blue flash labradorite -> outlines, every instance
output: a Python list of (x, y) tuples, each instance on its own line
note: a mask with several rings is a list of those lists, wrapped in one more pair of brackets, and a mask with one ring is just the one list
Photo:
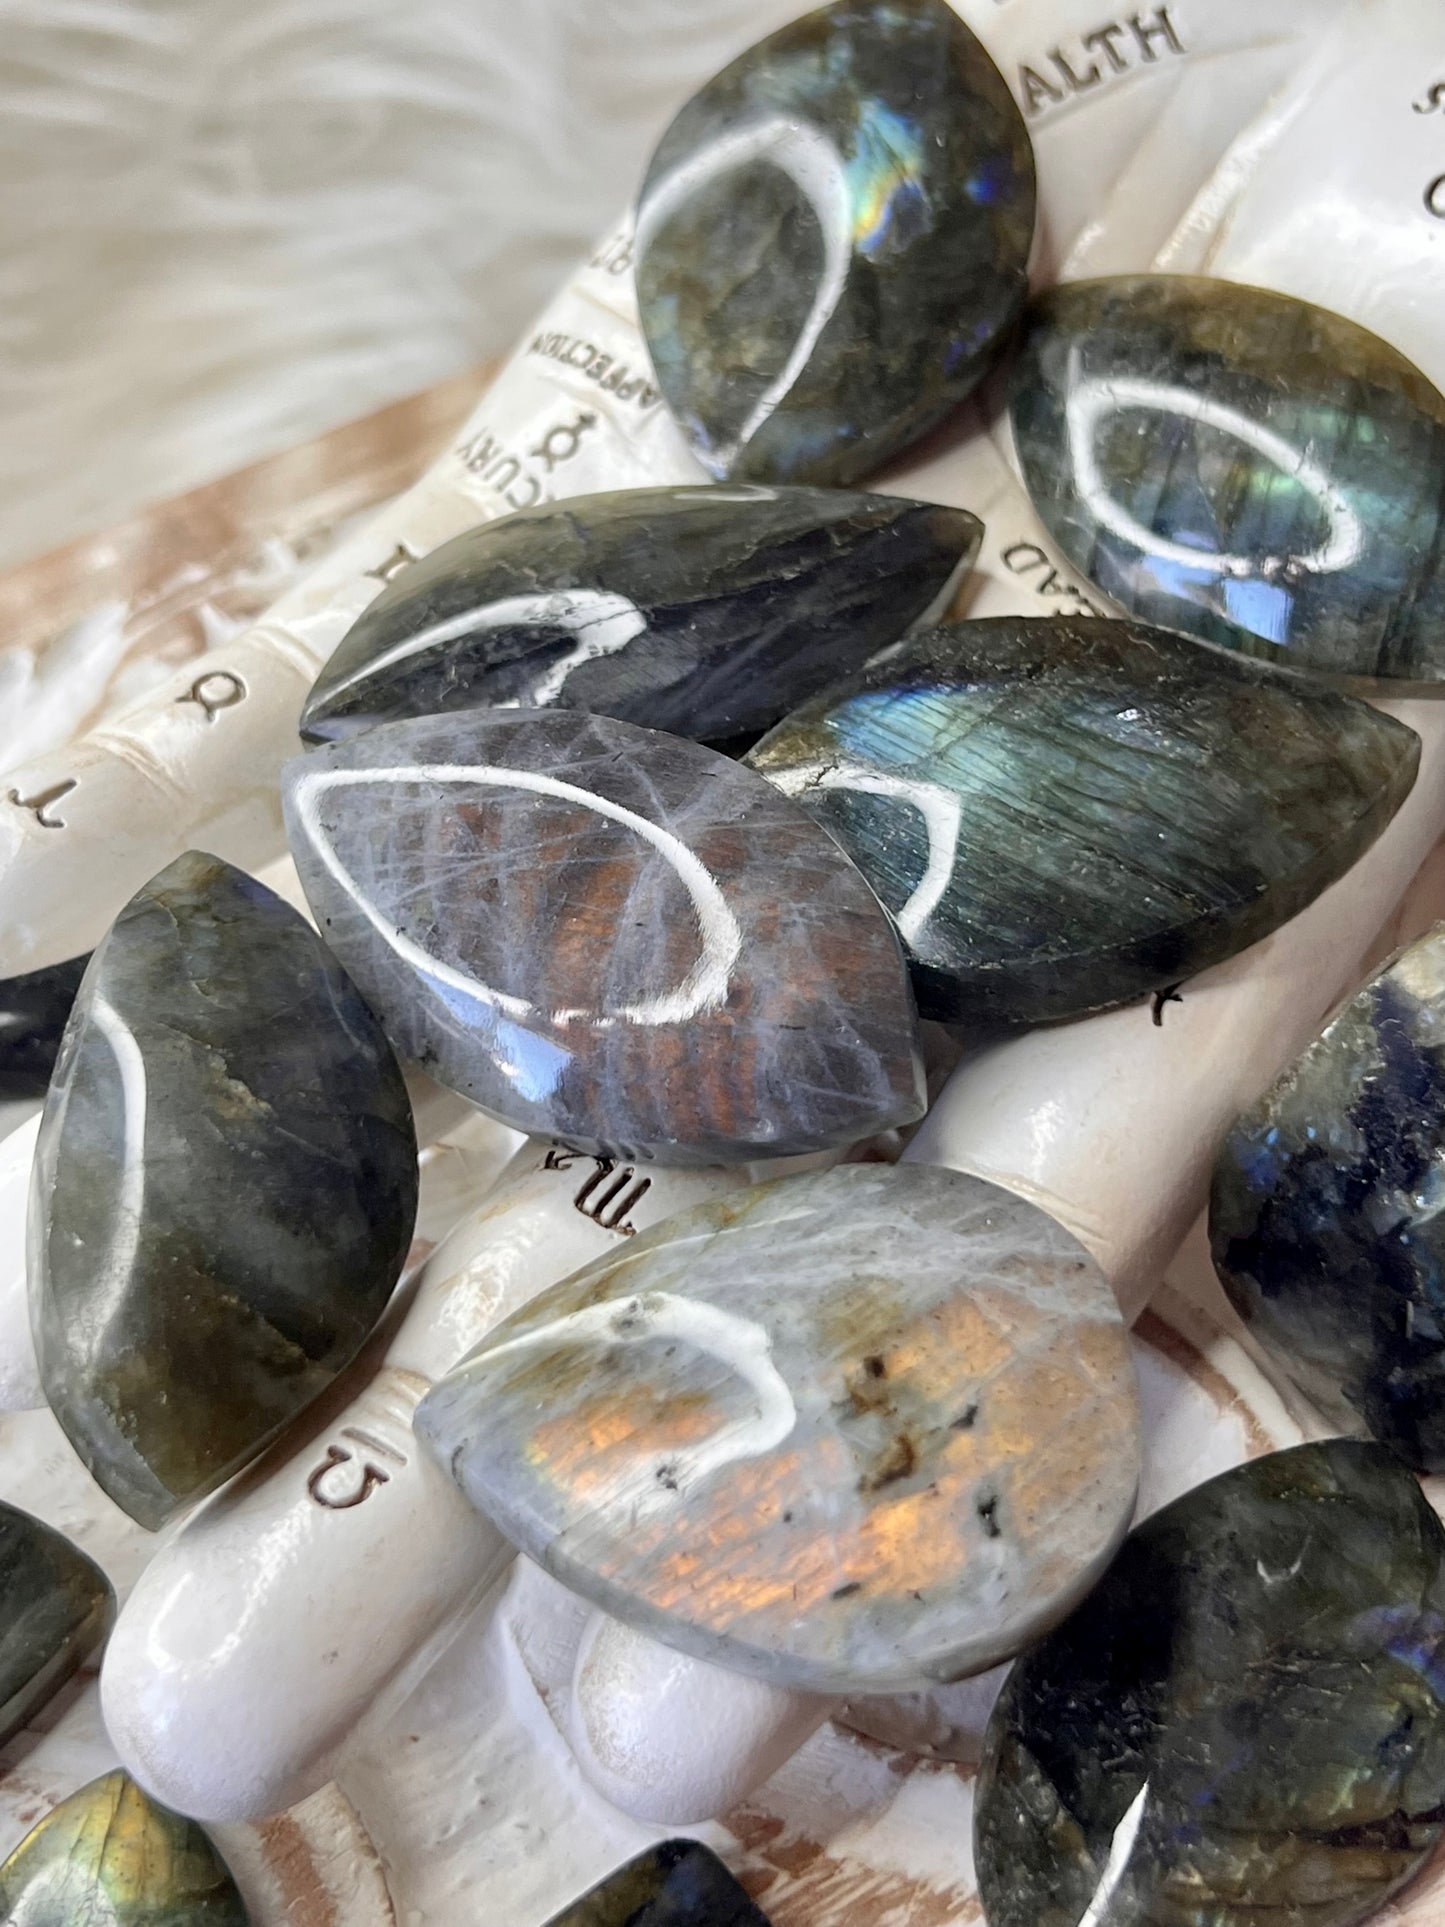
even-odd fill
[(63, 1535), (17, 1508), (0, 1503), (0, 1745), (12, 1737), (85, 1661), (108, 1633), (116, 1601), (108, 1581), (100, 1569)]
[(151, 1800), (125, 1773), (117, 1770), (79, 1789), (36, 1825), (0, 1867), (0, 1920), (22, 1927), (249, 1927), (251, 1917), (227, 1865), (200, 1826)]
[(44, 1097), (68, 1016), (89, 958), (83, 957), (0, 982), (0, 1101)]
[(1013, 418), (1020, 462), (1034, 504), (1067, 558), (1130, 613), (1228, 647), (1342, 679), (1435, 693), (1445, 676), (1445, 400), (1420, 371), (1380, 338), (1337, 315), (1272, 292), (1196, 277), (1136, 276), (1075, 283), (1045, 294), (1030, 311), (1014, 381)]
[(1426, 1862), (1445, 1822), (1445, 1534), (1414, 1478), (1379, 1444), (1334, 1439), (1257, 1459), (1200, 1486), (1139, 1526), (1095, 1591), (1062, 1626), (1015, 1664), (989, 1725), (975, 1811), (975, 1860), (990, 1927), (1351, 1927), (1392, 1897)]
[(1356, 699), (1137, 622), (1061, 617), (964, 622), (919, 634), (796, 712), (757, 745), (746, 760), (815, 816), (858, 864), (900, 929), (922, 1014), (950, 1022), (1045, 1022), (1117, 1005), (1193, 976), (1270, 933), (1348, 869), (1392, 817), (1413, 784), (1419, 745), (1413, 732)]
[(1340, 1009), (1323, 1032), (1228, 1135), (1216, 1165), (1209, 1211), (1214, 1265), (1228, 1296), (1274, 1363), (1342, 1430), (1368, 1430), (1420, 1471), (1445, 1471), (1445, 1062), (1445, 930), (1444, 924), (1402, 952)]
[(41, 1378), (50, 1404), (78, 1453), (107, 1493), (141, 1524), (154, 1528), (245, 1464), (355, 1356), (385, 1306), (410, 1244), (417, 1199), (416, 1145), (408, 1098), (392, 1049), (344, 971), (301, 917), (262, 885), (212, 856), (188, 852), (134, 896), (92, 958), (69, 1021), (40, 1129), (31, 1206), (30, 1296)]
[(503, 518), (459, 536), (403, 572), (362, 615), (323, 670), (302, 712), (301, 735), (309, 742), (333, 740), (388, 721), (467, 708), (561, 707), (587, 710), (711, 743), (757, 734), (832, 678), (856, 668), (939, 604), (977, 551), (982, 525), (966, 512), (897, 498), (815, 488), (645, 488), (585, 497)]
[(767, 1919), (715, 1854), (695, 1841), (680, 1839), (661, 1842), (625, 1864), (554, 1917), (547, 1927), (768, 1927)]
[(709, 82), (675, 118), (655, 152), (640, 197), (637, 222), (637, 288), (641, 319), (659, 385), (705, 469), (719, 478), (846, 483), (864, 476), (931, 427), (981, 380), (1022, 306), (1035, 211), (1034, 163), (1022, 117), (986, 51), (944, 0), (838, 0), (762, 41)]

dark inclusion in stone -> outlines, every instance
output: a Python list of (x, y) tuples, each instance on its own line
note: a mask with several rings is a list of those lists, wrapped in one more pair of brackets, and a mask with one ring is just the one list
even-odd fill
[(116, 1604), (110, 1584), (99, 1568), (65, 1537), (40, 1521), (7, 1504), (0, 1504), (0, 1745), (12, 1737), (92, 1653), (108, 1633)]
[(1353, 1927), (1408, 1882), (1437, 1844), (1445, 1817), (1445, 1533), (1412, 1476), (1380, 1445), (1334, 1439), (1258, 1459), (1200, 1486), (1137, 1528), (1096, 1590), (1060, 1628), (1015, 1664), (989, 1726), (976, 1806), (974, 1855), (989, 1927), (1261, 1927)]
[(678, 1839), (661, 1842), (625, 1864), (554, 1917), (547, 1927), (769, 1927), (766, 1918), (713, 1852), (693, 1840)]
[(1336, 1013), (1326, 1029), (1229, 1134), (1216, 1165), (1209, 1212), (1214, 1265), (1229, 1297), (1274, 1362), (1342, 1430), (1366, 1429), (1421, 1471), (1445, 1471), (1445, 1215), (1445, 925), (1401, 953)]
[(79, 1789), (36, 1825), (0, 1867), (0, 1920), (22, 1927), (248, 1927), (251, 1917), (228, 1867), (200, 1825), (153, 1802), (124, 1772), (117, 1770)]
[(713, 743), (758, 733), (834, 677), (857, 668), (918, 620), (940, 613), (958, 576), (976, 554), (982, 526), (967, 512), (892, 497), (820, 490), (734, 486), (642, 489), (590, 496), (505, 517), (457, 537), (403, 572), (359, 618), (323, 670), (301, 715), (301, 737), (311, 743), (341, 738), (385, 721), (460, 709), (521, 706), (584, 709)]
[(68, 1016), (89, 958), (83, 957), (0, 982), (0, 1101), (44, 1097)]
[(1022, 306), (1035, 212), (1034, 164), (1021, 114), (986, 51), (944, 0), (838, 0), (764, 40), (714, 78), (676, 117), (653, 155), (637, 216), (637, 289), (642, 323), (659, 385), (704, 467), (718, 478), (845, 483), (860, 478), (926, 431), (976, 386)]
[(478, 711), (392, 723), (292, 761), (283, 777), (288, 831), (301, 878), (324, 931), (405, 1056), (504, 1121), (598, 1152), (682, 1163), (747, 1160), (848, 1143), (921, 1114), (922, 1086), (908, 978), (896, 937), (866, 882), (813, 820), (753, 772), (695, 743), (580, 711)]
[(965, 622), (910, 638), (881, 663), (808, 703), (756, 745), (747, 761), (812, 813), (858, 864), (895, 920), (907, 950), (921, 1011), (938, 1019), (1038, 1022), (1079, 1016), (1178, 982), (1242, 950), (1290, 918), (1351, 866), (1392, 817), (1413, 784), (1420, 744), (1411, 731), (1356, 699), (1136, 622), (1063, 617)]
[(355, 1356), (387, 1302), (410, 1243), (417, 1198), (416, 1146), (409, 1102), (392, 1049), (346, 974), (301, 917), (262, 885), (214, 857), (191, 851), (153, 879), (127, 905), (92, 959), (67, 1030), (39, 1135), (32, 1206), (31, 1309), (44, 1391), (75, 1448), (107, 1493), (139, 1522), (153, 1529), (242, 1466)]
[(1445, 398), (1398, 351), (1352, 322), (1286, 296), (1203, 278), (1141, 275), (1073, 284), (1043, 295), (1031, 311), (1015, 379), (1013, 417), (1019, 455), (1032, 501), (1067, 557), (1130, 613), (1251, 654), (1348, 679), (1376, 679), (1432, 691), (1445, 676)]

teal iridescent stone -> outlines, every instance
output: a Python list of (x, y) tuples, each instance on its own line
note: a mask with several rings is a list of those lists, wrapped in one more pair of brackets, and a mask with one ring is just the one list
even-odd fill
[(389, 1043), (340, 965), (300, 915), (257, 881), (212, 856), (190, 851), (136, 893), (91, 959), (66, 1031), (38, 1137), (30, 1218), (29, 1294), (41, 1379), (55, 1416), (97, 1481), (134, 1519), (153, 1529), (243, 1466), (357, 1354), (386, 1304), (410, 1246), (419, 1181), (408, 1093)]
[(0, 1503), (0, 1744), (9, 1739), (84, 1662), (108, 1633), (115, 1611), (115, 1596), (103, 1572), (63, 1535), (17, 1508)]
[(735, 486), (635, 489), (583, 497), (499, 519), (461, 535), (402, 572), (355, 623), (319, 676), (301, 716), (301, 735), (309, 743), (336, 739), (387, 721), (468, 708), (562, 707), (589, 711), (713, 743), (758, 733), (836, 676), (857, 668), (917, 621), (943, 612), (957, 579), (977, 551), (982, 526), (967, 512), (901, 498), (808, 488)]
[(1132, 614), (1231, 648), (1349, 680), (1375, 680), (1432, 693), (1445, 678), (1445, 400), (1420, 371), (1383, 340), (1339, 316), (1273, 292), (1195, 277), (1135, 276), (1069, 284), (1046, 293), (1032, 308), (1014, 378), (1013, 421), (1024, 478), (1039, 513), (1068, 559)]
[(1035, 212), (1034, 164), (1022, 116), (987, 52), (944, 0), (837, 0), (759, 43), (708, 83), (678, 114), (655, 151), (640, 197), (637, 221), (637, 288), (641, 319), (659, 385), (704, 467), (717, 478), (844, 483), (863, 477), (938, 421), (979, 382), (1022, 307)]
[(1355, 1927), (1421, 1869), (1445, 1830), (1445, 1533), (1414, 1478), (1379, 1444), (1333, 1439), (1257, 1459), (1215, 1478), (1154, 1515), (1132, 1534), (1103, 1580), (1067, 1621), (1014, 1665), (989, 1725), (975, 1811), (975, 1861), (988, 1927)]
[(1445, 928), (1444, 924), (1398, 955), (1337, 1012), (1323, 1032), (1229, 1134), (1216, 1162), (1210, 1209), (1210, 1235), (1215, 1268), (1229, 1297), (1273, 1362), (1337, 1425), (1346, 1430), (1367, 1429), (1420, 1471), (1445, 1471), (1445, 1028)]
[(1268, 935), (1344, 873), (1391, 819), (1413, 784), (1419, 744), (1411, 731), (1359, 700), (1140, 623), (1063, 617), (965, 622), (912, 637), (877, 665), (805, 705), (756, 745), (746, 760), (815, 816), (857, 863), (898, 925), (922, 1014), (947, 1021), (1045, 1022), (1106, 1008), (1182, 981)]
[(714, 1853), (694, 1840), (677, 1839), (660, 1842), (625, 1864), (554, 1917), (547, 1927), (768, 1927), (767, 1919)]

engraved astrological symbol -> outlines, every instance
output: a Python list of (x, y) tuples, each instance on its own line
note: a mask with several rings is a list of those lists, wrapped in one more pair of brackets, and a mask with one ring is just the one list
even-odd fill
[(627, 1217), (650, 1188), (652, 1180), (648, 1177), (637, 1178), (634, 1167), (624, 1164), (619, 1171), (616, 1159), (590, 1157), (565, 1145), (557, 1145), (547, 1152), (543, 1169), (564, 1171), (585, 1157), (594, 1167), (572, 1199), (574, 1208), (604, 1229), (626, 1236), (635, 1235), (636, 1228)]
[(7, 793), (7, 800), (13, 804), (31, 812), (40, 826), (46, 828), (64, 828), (65, 824), (63, 819), (46, 813), (50, 806), (78, 787), (77, 779), (66, 779), (62, 780), (34, 797), (22, 797), (17, 789), (10, 789)]
[(245, 682), (233, 672), (212, 670), (199, 675), (184, 694), (176, 699), (178, 703), (195, 703), (202, 709), (208, 723), (213, 722), (218, 711), (232, 707), (244, 700), (248, 692)]
[(1441, 174), (1434, 179), (1425, 190), (1424, 203), (1428, 212), (1437, 219), (1445, 220), (1445, 174)]
[(560, 424), (550, 429), (538, 446), (527, 452), (531, 457), (543, 460), (549, 473), (558, 465), (575, 457), (584, 434), (597, 425), (598, 417), (590, 411), (582, 411), (573, 424)]
[[(350, 1509), (363, 1503), (377, 1487), (389, 1482), (391, 1474), (368, 1457), (360, 1458), (349, 1449), (333, 1444), (328, 1446), (326, 1460), (312, 1472), (307, 1481), (307, 1494), (317, 1505), (330, 1510)], [(405, 1457), (373, 1435), (358, 1428), (346, 1427), (340, 1436), (363, 1446), (370, 1455), (405, 1467)], [(356, 1465), (359, 1483), (352, 1482), (356, 1475), (349, 1475), (339, 1490), (329, 1478), (340, 1466)]]
[(406, 567), (421, 559), (403, 542), (398, 542), (389, 556), (378, 565), (365, 571), (365, 575), (388, 584)]

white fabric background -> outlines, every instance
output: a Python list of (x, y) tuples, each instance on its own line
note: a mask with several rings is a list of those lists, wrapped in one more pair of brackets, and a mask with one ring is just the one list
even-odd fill
[(505, 348), (559, 279), (630, 197), (654, 138), (686, 94), (735, 51), (802, 9), (798, 0), (2, 0), (0, 37), (0, 563), (16, 560), (343, 421)]

